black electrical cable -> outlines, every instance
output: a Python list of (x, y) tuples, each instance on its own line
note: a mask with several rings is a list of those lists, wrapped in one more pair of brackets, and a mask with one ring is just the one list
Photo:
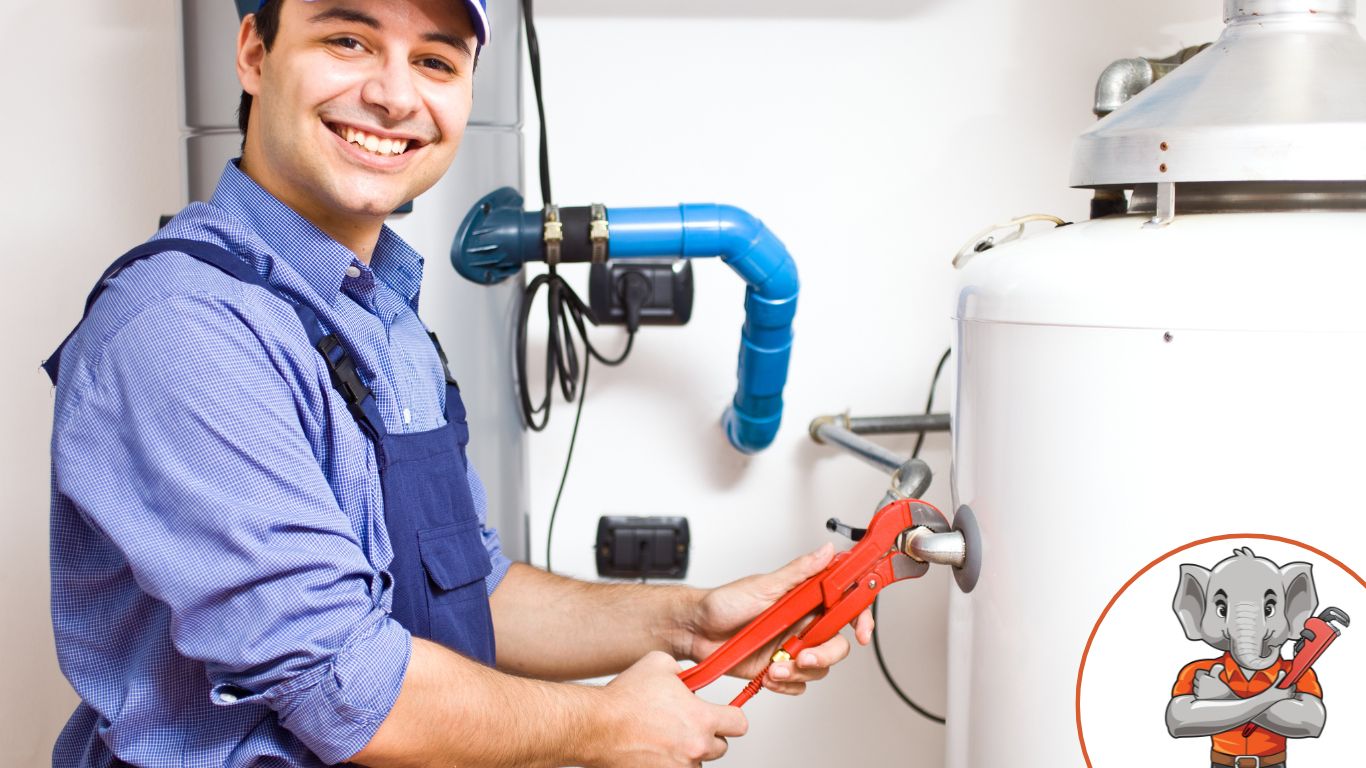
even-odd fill
[[(896, 682), (886, 664), (880, 644), (877, 619), (878, 605), (878, 598), (874, 598), (871, 609), (874, 625), (872, 643), (877, 663), (886, 681), (901, 700), (917, 713), (929, 720), (941, 724), (946, 722), (945, 718), (930, 712), (915, 702)], [(946, 350), (939, 360), (933, 375), (924, 413), (928, 415), (932, 410), (937, 384), (952, 350)], [(912, 458), (918, 458), (924, 442), (925, 432), (920, 430), (916, 444), (912, 452)]]
[[(554, 573), (551, 566), (551, 543), (553, 539), (553, 532), (558, 509), (568, 475), (583, 407), (586, 397), (581, 397), (578, 403), (569, 447), (560, 481), (549, 521), (546, 542), (546, 572)], [(591, 358), (585, 360), (582, 384), (585, 393)]]
[(544, 204), (549, 205), (552, 201), (548, 155), (548, 147), (546, 121), (542, 92), (539, 43), (534, 21), (533, 0), (522, 0), (523, 16), (532, 78), (539, 122), (539, 175), (542, 199)]
[[(574, 451), (586, 392), (589, 364), (595, 358), (609, 367), (623, 363), (632, 350), (637, 324), (628, 324), (628, 337), (623, 351), (616, 358), (607, 358), (596, 349), (588, 338), (587, 326), (598, 324), (591, 310), (558, 273), (556, 265), (552, 264), (546, 273), (535, 277), (525, 289), (516, 332), (515, 362), (520, 402), (524, 422), (532, 431), (541, 432), (548, 423), (556, 380), (567, 402), (580, 398), (560, 482), (550, 516), (546, 539), (546, 569), (551, 572), (551, 548), (554, 526)], [(543, 203), (548, 206), (552, 201), (546, 122), (543, 96), (539, 42), (535, 26), (532, 0), (521, 0), (534, 93), (539, 119), (539, 177)], [(544, 395), (538, 405), (533, 405), (527, 373), (527, 333), (531, 310), (537, 294), (543, 287), (547, 290), (546, 303), (548, 327), (544, 382)], [(574, 332), (578, 334), (586, 352), (580, 379), (579, 353), (573, 339)], [(638, 294), (631, 293), (622, 299), (629, 305)], [(643, 294), (637, 300), (643, 302)]]
[[(932, 413), (935, 393), (938, 382), (951, 353), (951, 349), (946, 349), (939, 360), (934, 371), (924, 412), (926, 416)], [(918, 433), (917, 441), (911, 454), (911, 458), (918, 458), (927, 433), (923, 430)]]
[[(600, 353), (588, 338), (587, 324), (597, 324), (591, 310), (552, 267), (550, 271), (534, 278), (525, 290), (517, 327), (515, 354), (519, 395), (524, 421), (531, 430), (541, 432), (548, 423), (556, 380), (567, 402), (583, 395), (580, 380), (579, 352), (572, 336), (577, 333), (589, 356), (609, 366), (620, 365), (629, 355), (633, 346), (635, 331), (629, 328), (626, 346), (616, 358), (607, 358)], [(544, 393), (539, 403), (533, 406), (527, 372), (527, 335), (530, 315), (536, 295), (543, 287), (547, 292), (546, 300), (548, 326), (544, 378)]]

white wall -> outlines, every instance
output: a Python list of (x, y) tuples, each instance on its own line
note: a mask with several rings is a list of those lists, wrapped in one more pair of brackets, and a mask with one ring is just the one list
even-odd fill
[(2, 0), (6, 42), (0, 49), (4, 106), (0, 129), (5, 155), (0, 176), (0, 214), (6, 243), (7, 297), (0, 305), (0, 354), (5, 362), (0, 395), (0, 560), (6, 568), (5, 612), (0, 621), (0, 655), (6, 669), (0, 687), (0, 763), (20, 767), (48, 765), (52, 741), (77, 701), (57, 669), (48, 614), (47, 508), (52, 389), (38, 366), (79, 318), (84, 297), (103, 268), (123, 251), (155, 231), (158, 214), (176, 211), (180, 203), (178, 34), (174, 0), (104, 0), (74, 4), (32, 0)]
[[(1081, 0), (746, 0), (695, 0), (684, 11), (660, 0), (542, 0), (538, 4), (558, 201), (637, 205), (710, 200), (741, 205), (764, 219), (798, 258), (804, 284), (783, 430), (770, 450), (747, 459), (730, 450), (715, 423), (733, 388), (743, 286), (720, 264), (698, 264), (694, 320), (687, 328), (643, 330), (633, 359), (621, 370), (595, 368), (575, 462), (557, 529), (556, 563), (574, 574), (591, 575), (591, 536), (600, 513), (687, 514), (694, 525), (694, 583), (711, 584), (778, 564), (825, 539), (824, 518), (865, 519), (886, 482), (875, 472), (808, 441), (804, 425), (813, 415), (850, 408), (859, 415), (920, 409), (934, 361), (950, 339), (951, 252), (986, 223), (1028, 211), (1084, 216), (1086, 195), (1065, 189), (1070, 138), (1088, 125), (1093, 79), (1110, 59), (1137, 54), (1163, 55), (1217, 33), (1218, 0), (1157, 0), (1142, 6)], [(8, 661), (0, 688), (0, 738), (6, 765), (40, 766), (75, 699), (56, 668), (47, 616), (47, 451), (52, 392), (37, 365), (77, 318), (83, 297), (101, 268), (181, 203), (178, 133), (178, 39), (174, 0), (107, 0), (73, 5), (39, 0), (4, 0), (8, 44), (0, 52), (7, 108), (0, 130), (7, 148), (0, 203), (11, 263), (11, 291), (0, 308), (7, 375), (1, 381), (0, 558), (10, 573), (8, 611), (0, 625), (0, 657)], [(942, 732), (904, 709), (881, 682), (869, 651), (855, 657), (801, 701), (762, 695), (748, 706), (753, 733), (733, 745), (729, 765), (939, 764)], [(927, 706), (943, 711), (944, 601), (950, 581), (941, 573), (893, 588), (884, 600), (885, 639), (895, 672)], [(559, 403), (549, 432), (532, 438), (533, 538), (542, 541), (573, 413)], [(947, 508), (947, 440), (937, 435), (924, 454), (939, 475), (928, 499)]]

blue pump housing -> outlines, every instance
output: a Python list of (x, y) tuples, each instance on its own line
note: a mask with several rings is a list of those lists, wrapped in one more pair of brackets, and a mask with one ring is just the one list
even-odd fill
[[(752, 454), (772, 444), (781, 422), (783, 393), (789, 364), (799, 285), (796, 264), (778, 238), (755, 217), (736, 207), (712, 204), (683, 204), (669, 207), (608, 208), (609, 256), (613, 259), (718, 257), (746, 281), (746, 319), (741, 332), (737, 390), (722, 419), (729, 442), (739, 451)], [(452, 265), (465, 279), (491, 285), (516, 274), (527, 261), (544, 260), (541, 211), (523, 211), (523, 199), (513, 188), (501, 188), (486, 196), (468, 213), (459, 230), (451, 252)]]

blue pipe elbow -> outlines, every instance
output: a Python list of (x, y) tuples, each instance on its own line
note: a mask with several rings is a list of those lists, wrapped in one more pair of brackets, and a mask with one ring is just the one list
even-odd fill
[(782, 396), (789, 366), (799, 285), (796, 265), (781, 241), (756, 218), (737, 207), (711, 204), (686, 204), (669, 208), (608, 209), (611, 258), (676, 255), (688, 258), (719, 257), (746, 281), (746, 319), (742, 330), (737, 372), (738, 390), (723, 417), (723, 427), (732, 446), (745, 453), (754, 453), (772, 444), (782, 420)]
[[(731, 444), (743, 453), (754, 453), (768, 447), (776, 437), (783, 410), (782, 393), (787, 379), (799, 285), (796, 265), (779, 239), (756, 218), (737, 207), (711, 204), (685, 204), (667, 207), (607, 209), (609, 259), (718, 257), (746, 281), (746, 319), (741, 332), (736, 392), (721, 421)], [(525, 262), (544, 259), (542, 211), (522, 211), (523, 200), (516, 191), (505, 187), (486, 196), (465, 216), (451, 250), (452, 264), (461, 275), (474, 282), (492, 285), (518, 273)]]

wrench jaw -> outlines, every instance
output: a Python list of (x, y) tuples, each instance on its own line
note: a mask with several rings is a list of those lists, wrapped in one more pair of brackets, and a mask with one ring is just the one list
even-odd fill
[(1328, 607), (1319, 614), (1318, 618), (1333, 627), (1334, 630), (1340, 633), (1342, 629), (1334, 626), (1334, 622), (1340, 623), (1344, 629), (1350, 626), (1350, 618), (1346, 612), (1339, 608), (1335, 607)]
[(911, 527), (922, 526), (928, 528), (937, 534), (947, 532), (952, 528), (941, 511), (929, 504), (918, 500), (911, 500), (909, 507), (911, 522)]
[(918, 561), (904, 554), (906, 546), (906, 537), (917, 528), (924, 528), (936, 533), (943, 533), (950, 530), (950, 525), (942, 512), (933, 506), (918, 500), (911, 500), (908, 507), (910, 525), (899, 531), (894, 540), (895, 544), (890, 554), (893, 581), (920, 578), (927, 574), (930, 568), (930, 563)]
[(929, 563), (917, 561), (898, 551), (891, 558), (893, 580), (898, 581), (923, 577), (928, 572), (930, 567)]

